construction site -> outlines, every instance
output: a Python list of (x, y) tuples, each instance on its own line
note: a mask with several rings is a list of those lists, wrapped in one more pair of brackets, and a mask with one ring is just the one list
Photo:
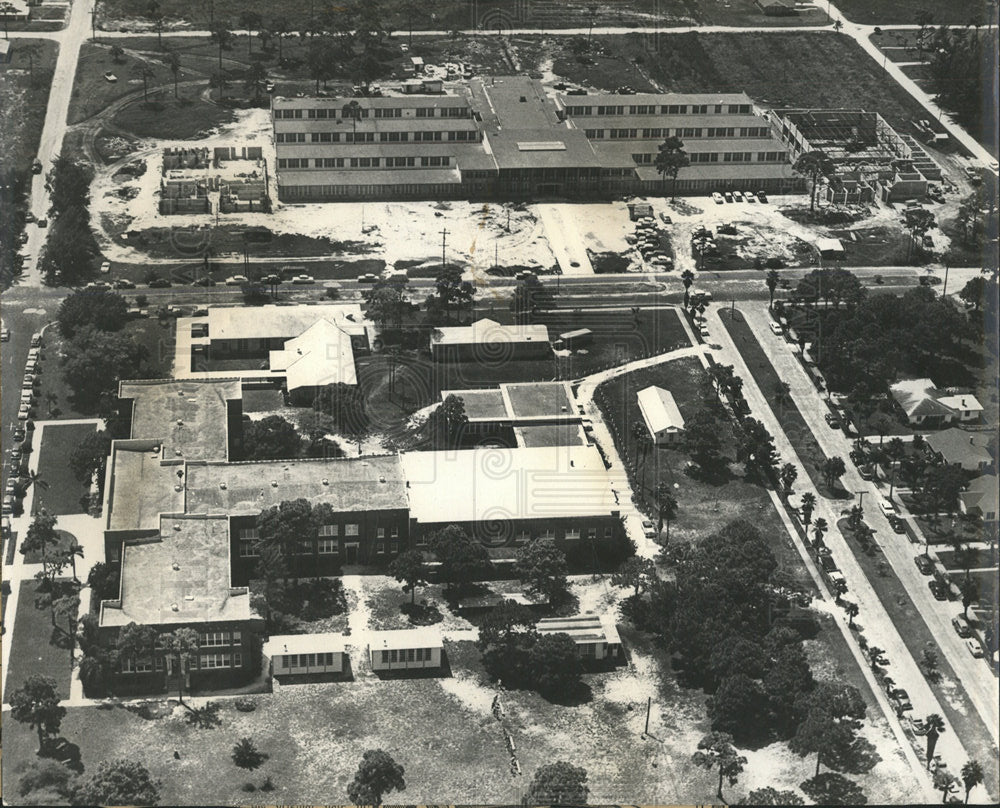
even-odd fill
[(196, 148), (165, 148), (162, 153), (159, 211), (163, 215), (217, 213), (271, 212), (271, 200), (268, 191), (268, 168), (261, 146), (217, 146), (210, 150), (206, 147)]

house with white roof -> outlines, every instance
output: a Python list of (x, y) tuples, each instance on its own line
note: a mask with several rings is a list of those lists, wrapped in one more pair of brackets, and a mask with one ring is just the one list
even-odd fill
[(668, 446), (677, 444), (683, 439), (685, 422), (670, 391), (656, 386), (650, 386), (640, 391), (637, 395), (638, 404), (645, 424), (656, 446)]
[(974, 395), (953, 389), (939, 390), (929, 378), (903, 380), (891, 385), (890, 392), (911, 425), (927, 428), (941, 427), (957, 422), (970, 422), (978, 419), (983, 409)]
[(535, 626), (540, 635), (567, 634), (576, 644), (580, 657), (585, 661), (591, 660), (596, 661), (619, 658), (622, 652), (620, 637), (612, 614), (608, 613), (603, 615), (579, 615), (571, 617), (559, 617), (540, 619)]
[(487, 318), (483, 318), (466, 326), (442, 327), (435, 330), (430, 337), (430, 350), (435, 361), (445, 361), (480, 360), (493, 362), (516, 359), (547, 358), (552, 355), (547, 326), (537, 324), (519, 325), (504, 325)]

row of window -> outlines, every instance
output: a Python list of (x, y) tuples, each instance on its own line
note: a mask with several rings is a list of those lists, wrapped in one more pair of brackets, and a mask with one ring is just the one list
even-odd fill
[(400, 662), (420, 662), (432, 660), (432, 649), (428, 648), (416, 648), (418, 649), (381, 650), (381, 662), (384, 664), (390, 664)]
[(331, 143), (371, 143), (375, 142), (388, 143), (413, 142), (478, 142), (482, 137), (478, 130), (449, 131), (383, 132), (378, 133), (368, 132), (288, 132), (276, 133), (274, 141), (278, 144)]
[[(318, 539), (315, 544), (309, 541), (303, 541), (298, 544), (297, 554), (309, 556), (314, 554), (323, 555), (338, 555), (340, 551), (340, 544), (338, 539)], [(254, 558), (260, 555), (259, 541), (253, 540), (239, 540), (239, 557), (244, 558)], [(376, 554), (383, 556), (386, 552), (386, 541), (377, 541), (375, 547)], [(389, 545), (389, 551), (391, 555), (399, 554), (399, 541), (391, 541)], [(279, 554), (284, 550), (279, 547)]]
[(274, 109), (274, 118), (286, 120), (301, 119), (334, 119), (345, 120), (375, 118), (393, 118), (412, 117), (404, 112), (413, 112), (413, 116), (419, 118), (465, 118), (470, 117), (469, 107), (449, 107), (435, 108), (425, 107), (411, 108), (403, 107), (370, 109), (363, 107), (353, 108), (345, 104), (340, 110), (334, 108), (294, 109)]
[[(242, 641), (242, 635), (240, 630), (235, 630), (231, 632), (227, 631), (203, 632), (199, 634), (199, 647), (212, 647), (234, 645), (241, 645)], [(154, 640), (154, 648), (161, 649), (165, 647), (164, 644), (163, 635), (157, 635)]]
[(451, 165), (451, 158), (447, 156), (427, 156), (419, 158), (419, 164), (414, 157), (354, 157), (347, 159), (345, 164), (345, 158), (278, 158), (278, 168), (296, 169), (315, 168), (377, 168), (384, 167), (389, 168), (412, 167), (447, 167)]
[[(199, 669), (204, 670), (224, 668), (240, 668), (243, 664), (242, 655), (239, 651), (234, 653), (222, 653), (202, 654), (196, 658)], [(153, 659), (136, 660), (131, 658), (125, 658), (121, 660), (121, 672), (126, 673), (142, 673), (155, 671), (160, 672), (165, 671), (165, 657), (158, 656)]]
[(324, 666), (328, 667), (334, 665), (334, 653), (330, 652), (323, 652), (319, 653), (297, 654), (288, 654), (284, 655), (284, 665), (288, 668), (299, 668)]
[(694, 127), (664, 128), (642, 128), (584, 129), (585, 136), (591, 140), (614, 139), (656, 139), (668, 137), (672, 135), (683, 138), (736, 138), (767, 138), (770, 131), (767, 127)]
[[(712, 164), (720, 162), (720, 153), (722, 156), (722, 162), (754, 162), (751, 152), (728, 153), (708, 152), (688, 154), (691, 164)], [(757, 152), (755, 162), (785, 162), (787, 155), (783, 152)], [(638, 153), (632, 155), (634, 162), (640, 165), (655, 163), (656, 153)]]
[(750, 104), (680, 105), (651, 105), (602, 105), (594, 106), (574, 105), (566, 107), (567, 115), (574, 116), (604, 115), (665, 114), (749, 114), (753, 111)]

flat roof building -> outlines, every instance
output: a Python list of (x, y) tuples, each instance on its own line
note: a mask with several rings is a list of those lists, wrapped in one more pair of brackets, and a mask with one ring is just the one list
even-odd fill
[(338, 674), (343, 673), (348, 664), (348, 657), (345, 647), (345, 640), (343, 634), (329, 633), (318, 633), (314, 634), (284, 635), (273, 635), (263, 644), (262, 651), (264, 657), (269, 662), (272, 675), (279, 678), (289, 676), (301, 676), (319, 674)]
[(567, 634), (575, 643), (581, 658), (585, 660), (601, 660), (618, 658), (621, 652), (621, 640), (613, 616), (609, 613), (602, 615), (581, 615), (569, 617), (546, 618), (538, 621), (535, 629), (542, 635)]
[(402, 94), (376, 98), (272, 98), (272, 109), (280, 199), (291, 201), (381, 198), (531, 197), (536, 195), (599, 196), (662, 191), (664, 183), (653, 165), (659, 144), (672, 134), (682, 138), (692, 163), (680, 171), (674, 190), (686, 192), (753, 186), (770, 191), (803, 189), (805, 182), (790, 171), (788, 149), (745, 94), (551, 94), (539, 81), (523, 76), (496, 76), (488, 80), (474, 79), (446, 94), (416, 95), (409, 86)]
[(430, 346), (432, 357), (437, 361), (455, 361), (479, 359), (488, 359), (495, 361), (502, 359), (543, 358), (552, 355), (547, 326), (538, 324), (532, 325), (504, 325), (485, 317), (465, 326), (440, 327), (431, 333)]
[(369, 657), (372, 670), (376, 672), (384, 672), (431, 668), (440, 668), (442, 663), (443, 642), (440, 630), (434, 627), (427, 626), (419, 628), (370, 632)]

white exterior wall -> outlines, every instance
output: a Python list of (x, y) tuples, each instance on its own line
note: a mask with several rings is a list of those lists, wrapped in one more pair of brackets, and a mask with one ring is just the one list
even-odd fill
[[(304, 662), (308, 663), (308, 657), (318, 655), (296, 654), (277, 654), (272, 659), (272, 676), (333, 672), (338, 673), (343, 672), (344, 652), (336, 651), (333, 654), (333, 664), (329, 665), (322, 664), (300, 664)], [(290, 659), (296, 663), (294, 667), (288, 664)]]
[(675, 429), (665, 429), (658, 432), (654, 437), (654, 442), (656, 446), (667, 445), (674, 445), (681, 442), (684, 434), (683, 430)]
[[(378, 671), (403, 670), (408, 669), (435, 668), (440, 667), (442, 647), (434, 647), (429, 649), (421, 649), (424, 653), (425, 658), (421, 660), (416, 659), (416, 649), (397, 649), (383, 650), (374, 648), (370, 650), (370, 661), (373, 670)], [(414, 652), (412, 662), (409, 658), (410, 651)], [(388, 654), (387, 660), (383, 662), (383, 654)], [(429, 650), (429, 659), (426, 657)], [(395, 652), (395, 659), (392, 658)]]

